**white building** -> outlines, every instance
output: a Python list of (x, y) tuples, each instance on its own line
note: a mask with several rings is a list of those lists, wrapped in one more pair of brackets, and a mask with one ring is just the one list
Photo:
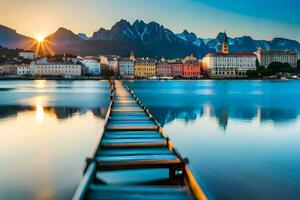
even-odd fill
[(23, 64), (18, 66), (17, 67), (17, 75), (22, 76), (26, 76), (30, 75), (30, 71), (31, 73), (30, 69), (30, 65), (28, 64)]
[(278, 51), (262, 50), (262, 48), (258, 48), (257, 52), (256, 53), (258, 60), (260, 66), (268, 67), (269, 65), (270, 64), (274, 62), (288, 63), (293, 67), (297, 67), (297, 51), (287, 51), (289, 50), (282, 51)]
[(30, 65), (30, 73), (35, 76), (70, 76), (74, 77), (75, 76), (81, 76), (81, 65), (77, 64), (73, 64), (75, 63), (69, 61), (63, 62), (48, 62), (46, 58), (44, 58), (37, 61), (32, 61)]
[(117, 56), (112, 55), (110, 56), (100, 56), (100, 63), (105, 65), (109, 66), (111, 70), (112, 70), (116, 73), (120, 72), (119, 71), (119, 57)]
[(237, 53), (239, 52), (231, 53), (224, 53), (218, 52), (220, 53), (214, 53), (206, 55), (202, 60), (202, 66), (207, 70), (208, 76), (216, 78), (228, 78), (245, 77), (248, 70), (256, 70), (256, 55), (253, 53)]
[(81, 62), (87, 69), (87, 73), (91, 75), (100, 75), (101, 71), (99, 59), (98, 59), (94, 57), (88, 56), (89, 57), (84, 57), (81, 61)]
[(226, 34), (225, 32), (225, 35), (224, 40), (222, 44), (221, 52), (207, 54), (202, 60), (202, 66), (207, 72), (209, 77), (218, 78), (230, 78), (245, 77), (247, 76), (246, 72), (249, 70), (256, 70), (256, 62), (257, 58), (255, 54), (254, 53), (246, 52), (245, 53), (237, 52), (230, 53), (229, 50), (228, 38)]
[(35, 60), (36, 58), (35, 52), (31, 51), (21, 51), (20, 53), (19, 51), (19, 56), (24, 58), (27, 59), (31, 60)]
[(119, 64), (120, 74), (122, 77), (131, 78), (129, 77), (134, 77), (134, 61), (128, 58), (121, 58)]

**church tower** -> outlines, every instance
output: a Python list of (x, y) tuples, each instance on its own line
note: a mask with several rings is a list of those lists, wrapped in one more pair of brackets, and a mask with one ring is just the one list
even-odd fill
[(130, 60), (135, 61), (136, 60), (135, 57), (134, 53), (135, 52), (131, 51), (130, 56)]
[(226, 32), (224, 32), (224, 40), (222, 44), (222, 51), (221, 49), (222, 53), (227, 54), (229, 53), (229, 51), (228, 38)]

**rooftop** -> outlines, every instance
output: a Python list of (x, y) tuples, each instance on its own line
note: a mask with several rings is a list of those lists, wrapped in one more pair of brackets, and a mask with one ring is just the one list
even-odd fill
[(20, 51), (20, 53), (36, 53), (34, 51), (28, 50), (24, 50)]
[(156, 59), (149, 58), (143, 59), (145, 58), (138, 58), (136, 61), (136, 63), (146, 63), (144, 64), (149, 63), (151, 63), (152, 64), (157, 62)]
[(238, 52), (226, 53), (218, 52), (216, 53), (211, 53), (206, 56), (208, 56), (212, 57), (213, 56), (217, 56), (222, 57), (222, 56), (226, 57), (241, 56), (257, 56), (252, 52)]
[(132, 62), (134, 61), (129, 58), (120, 58), (120, 62)]
[(273, 54), (288, 54), (293, 55), (297, 54), (297, 51), (295, 50), (264, 50), (260, 48), (259, 47), (258, 52)]
[(77, 64), (76, 64), (70, 61), (60, 62), (52, 61), (48, 62), (50, 61), (44, 62), (39, 62), (33, 61), (32, 63), (36, 65), (79, 65)]

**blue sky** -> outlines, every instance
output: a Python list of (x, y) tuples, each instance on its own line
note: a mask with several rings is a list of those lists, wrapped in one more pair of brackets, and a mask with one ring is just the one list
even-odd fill
[(226, 30), (230, 36), (234, 37), (245, 35), (249, 35), (256, 39), (271, 39), (274, 37), (286, 37), (300, 41), (300, 15), (296, 12), (300, 11), (300, 1), (296, 0), (274, 0), (270, 1), (248, 0), (62, 0), (0, 0), (0, 24), (6, 25), (15, 29), (19, 32), (30, 36), (43, 35), (47, 35), (53, 32), (59, 27), (65, 27), (72, 30), (77, 33), (82, 32), (90, 35), (101, 27), (110, 28), (114, 23), (122, 18), (132, 22), (136, 19), (142, 19), (146, 22), (155, 21), (162, 24), (175, 32), (179, 33), (186, 29), (195, 33), (200, 37), (207, 38), (215, 37), (218, 32)]
[(221, 0), (217, 1), (209, 0), (193, 0), (193, 1), (206, 4), (214, 7), (229, 11), (238, 13), (242, 15), (246, 15), (261, 18), (273, 20), (277, 20), (289, 23), (300, 24), (300, 18), (299, 14), (300, 10), (300, 1), (296, 0)]

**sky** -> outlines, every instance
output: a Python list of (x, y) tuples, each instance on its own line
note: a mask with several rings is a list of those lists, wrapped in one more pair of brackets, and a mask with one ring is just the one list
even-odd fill
[(7, 26), (14, 29), (19, 33), (33, 37), (40, 35), (45, 36), (54, 32), (60, 27), (64, 27), (71, 30), (76, 33), (82, 32), (90, 36), (101, 27), (109, 28), (121, 19), (126, 19), (132, 23), (137, 19), (141, 19), (146, 22), (155, 21), (170, 29), (176, 33), (180, 33), (185, 29), (195, 33), (200, 37), (205, 38), (214, 38), (219, 32), (226, 31), (230, 37), (235, 37), (249, 35), (256, 39), (265, 39), (270, 40), (275, 37), (284, 37), (300, 41), (300, 0), (0, 0), (0, 24)]

